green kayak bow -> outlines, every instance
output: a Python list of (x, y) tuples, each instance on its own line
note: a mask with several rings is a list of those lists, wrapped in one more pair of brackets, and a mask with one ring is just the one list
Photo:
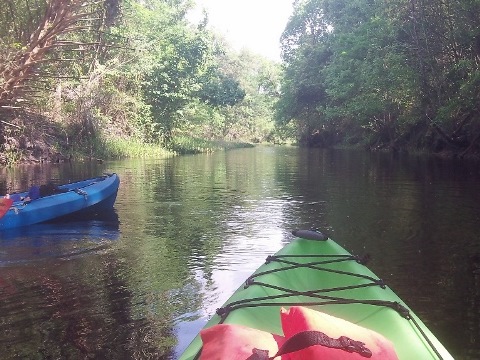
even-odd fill
[[(297, 238), (266, 260), (227, 301), (208, 322), (204, 328), (209, 328), (217, 324), (236, 324), (276, 334), (283, 335), (279, 316), (280, 308), (288, 308), (292, 306), (304, 306), (348, 321), (381, 334), (393, 343), (398, 358), (407, 360), (454, 359), (447, 350), (410, 308), (378, 277), (364, 265), (365, 259), (352, 255), (335, 242), (319, 232), (310, 230), (300, 230), (292, 232)], [(181, 356), (179, 360), (190, 360), (199, 358), (202, 347), (201, 339), (198, 334)]]

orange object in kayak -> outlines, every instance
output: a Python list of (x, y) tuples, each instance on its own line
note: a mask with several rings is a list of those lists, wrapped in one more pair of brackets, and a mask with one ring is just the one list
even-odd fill
[[(223, 324), (219, 324), (210, 328), (202, 330), (200, 334), (203, 344), (200, 360), (244, 360), (250, 357), (254, 353), (254, 349), (260, 349), (266, 351), (270, 354), (276, 354), (280, 346), (281, 347), (285, 340), (282, 336), (259, 330), (239, 325)], [(282, 360), (287, 360), (288, 358), (282, 356)]]
[[(370, 359), (385, 360), (398, 360), (393, 344), (383, 336), (373, 331), (350, 322), (327, 314), (304, 307), (298, 306), (292, 306), (289, 310), (281, 309), (281, 316), (282, 327), (286, 338), (290, 338), (296, 334), (304, 331), (311, 330), (319, 331), (332, 338), (346, 337), (353, 340), (363, 343), (365, 348), (371, 352)], [(358, 353), (345, 351), (344, 349), (332, 348), (320, 345), (314, 345), (289, 354), (292, 360), (308, 359), (351, 360), (364, 359), (366, 358)]]
[(219, 324), (201, 331), (200, 334), (203, 344), (200, 360), (266, 360), (274, 358), (284, 360), (297, 360), (322, 359), (335, 360), (366, 359), (398, 360), (392, 343), (377, 333), (349, 322), (305, 307), (293, 306), (288, 310), (281, 308), (281, 321), (285, 337), (245, 326), (226, 324)]
[(4, 215), (9, 209), (13, 203), (13, 200), (8, 198), (1, 198), (0, 201), (0, 218), (4, 216)]

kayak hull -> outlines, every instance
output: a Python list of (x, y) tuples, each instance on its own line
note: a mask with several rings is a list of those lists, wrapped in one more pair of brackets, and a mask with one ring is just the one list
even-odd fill
[[(220, 323), (241, 325), (277, 334), (283, 335), (280, 319), (280, 308), (301, 305), (335, 316), (380, 333), (393, 343), (399, 359), (454, 359), (425, 325), (402, 300), (357, 258), (353, 256), (331, 239), (326, 240), (297, 238), (280, 250), (263, 265), (247, 280), (246, 284), (238, 289), (206, 324), (205, 329)], [(198, 335), (181, 355), (180, 360), (188, 360), (197, 358), (203, 344)]]
[[(107, 175), (58, 186), (63, 192), (39, 198), (28, 203), (20, 201), (16, 201), (0, 220), (0, 230), (14, 229), (39, 223), (60, 219), (64, 217), (79, 217), (88, 214), (98, 213), (107, 209), (111, 209), (115, 203), (120, 181), (116, 174), (109, 174)], [(18, 197), (27, 195), (28, 192), (17, 194)]]

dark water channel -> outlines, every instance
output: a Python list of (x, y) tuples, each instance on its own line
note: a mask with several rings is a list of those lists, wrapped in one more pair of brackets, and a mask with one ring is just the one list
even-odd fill
[(373, 154), (288, 148), (259, 147), (222, 153), (157, 160), (19, 167), (13, 170), (0, 169), (0, 192), (10, 191), (49, 179), (59, 182), (73, 181), (107, 172), (118, 172), (121, 183), (115, 210), (100, 217), (67, 223), (39, 225), (19, 231), (0, 234), (0, 358), (7, 359), (176, 359), (209, 317), (265, 258), (290, 241), (292, 229), (318, 227), (353, 253), (373, 255), (369, 267), (386, 281), (417, 313), (457, 359), (480, 359), (480, 168), (474, 164), (387, 154)]

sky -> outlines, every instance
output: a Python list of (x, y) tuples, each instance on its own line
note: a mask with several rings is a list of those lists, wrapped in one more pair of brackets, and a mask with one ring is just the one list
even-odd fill
[(293, 10), (292, 4), (294, 0), (195, 0), (197, 7), (190, 17), (194, 22), (201, 18), (202, 8), (206, 9), (209, 15), (209, 27), (224, 35), (234, 49), (239, 50), (246, 48), (254, 52), (276, 61), (280, 61), (280, 37)]

